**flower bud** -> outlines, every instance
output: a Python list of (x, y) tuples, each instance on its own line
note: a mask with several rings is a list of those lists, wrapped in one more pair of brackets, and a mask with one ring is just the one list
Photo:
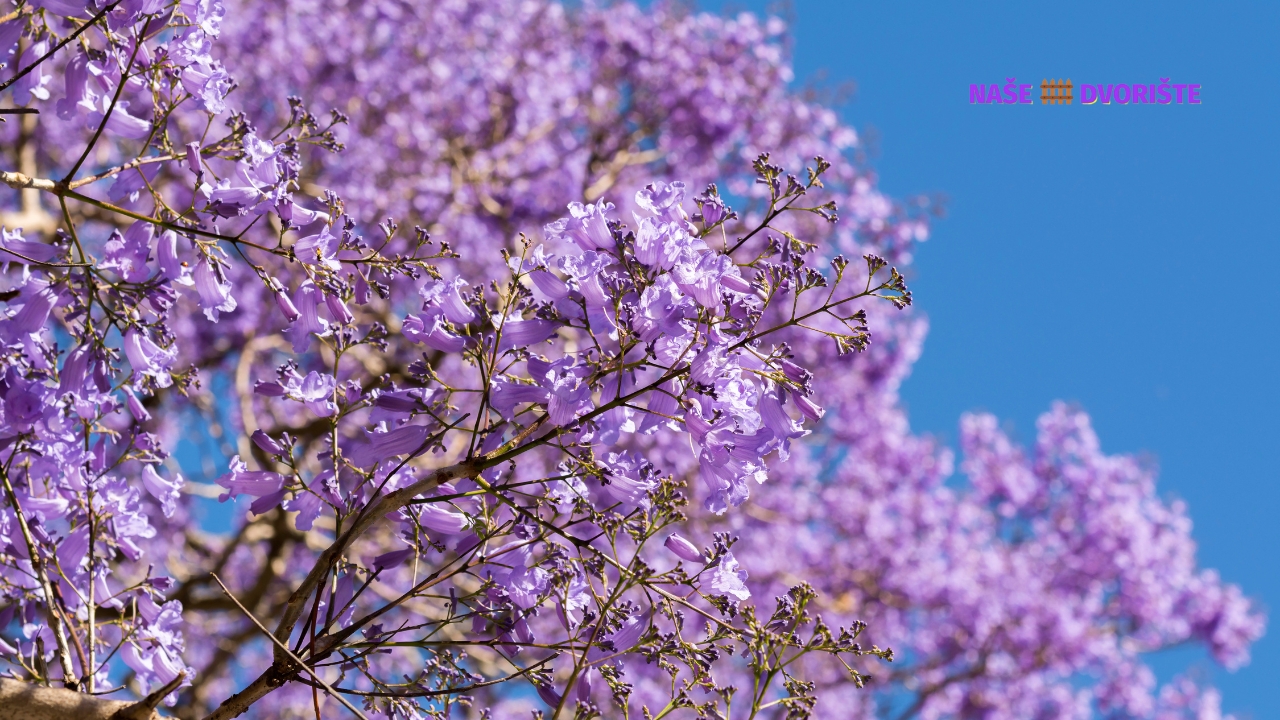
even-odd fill
[(536, 686), (537, 692), (540, 698), (549, 706), (553, 708), (559, 707), (561, 703), (561, 695), (555, 691), (554, 686), (549, 683), (544, 683)]
[(780, 363), (781, 368), (785, 376), (792, 381), (806, 386), (812, 378), (812, 374), (804, 368), (784, 358)]
[(703, 204), (702, 209), (704, 224), (709, 227), (718, 223), (725, 215), (723, 206), (716, 202), (708, 202)]
[(278, 383), (273, 381), (260, 381), (255, 384), (254, 389), (255, 393), (271, 397), (282, 397), (287, 394), (284, 387)]
[(375, 557), (368, 561), (375, 571), (379, 571), (388, 569), (392, 569), (401, 565), (409, 559), (414, 556), (416, 551), (412, 548), (408, 548), (382, 554)]
[(252, 434), (251, 438), (258, 447), (268, 454), (274, 456), (278, 456), (282, 455), (284, 451), (283, 447), (262, 430), (258, 429)]
[(728, 290), (744, 294), (750, 294), (753, 290), (751, 283), (740, 275), (726, 274), (720, 278), (721, 286)]
[(364, 305), (369, 302), (371, 294), (369, 284), (363, 273), (357, 273), (354, 285), (354, 300), (359, 305)]
[(822, 418), (825, 413), (825, 410), (811, 401), (807, 398), (799, 395), (794, 395), (794, 400), (799, 410), (809, 419), (816, 422)]
[(349, 324), (354, 320), (354, 316), (341, 299), (337, 296), (329, 293), (325, 298), (325, 303), (335, 320), (341, 324)]
[(201, 161), (201, 150), (199, 142), (191, 142), (186, 145), (186, 163), (189, 170), (199, 178), (203, 175), (203, 171)]
[(275, 291), (276, 304), (289, 322), (292, 323), (301, 317), (301, 313), (283, 289)]
[(673, 533), (667, 539), (664, 544), (665, 547), (678, 557), (689, 562), (705, 562), (701, 553), (693, 543), (677, 534)]
[(130, 412), (139, 423), (149, 421), (152, 417), (137, 397), (130, 389), (125, 388), (125, 392), (127, 397), (127, 405)]

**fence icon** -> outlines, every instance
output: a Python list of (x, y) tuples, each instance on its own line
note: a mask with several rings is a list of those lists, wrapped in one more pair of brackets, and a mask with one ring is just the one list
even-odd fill
[(1042, 94), (1041, 98), (1042, 104), (1071, 104), (1073, 100), (1073, 85), (1070, 79), (1064, 81), (1058, 80), (1050, 81), (1046, 79), (1041, 83)]

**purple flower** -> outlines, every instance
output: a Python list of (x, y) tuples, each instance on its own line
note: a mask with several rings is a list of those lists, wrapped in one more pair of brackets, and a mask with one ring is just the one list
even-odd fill
[(53, 289), (42, 282), (32, 282), (25, 286), (18, 296), (24, 301), (20, 308), (8, 322), (8, 331), (15, 333), (24, 334), (35, 333), (43, 329), (51, 311), (57, 301), (57, 295)]
[(669, 222), (675, 223), (684, 221), (687, 217), (681, 205), (683, 201), (685, 192), (685, 184), (681, 182), (666, 183), (658, 181), (648, 185), (636, 193), (635, 198), (636, 203), (639, 207), (652, 213)]
[(780, 361), (780, 366), (787, 378), (803, 386), (807, 387), (813, 379), (813, 375), (809, 371), (789, 360), (784, 359)]
[(82, 399), (88, 396), (93, 390), (85, 383), (89, 378), (89, 366), (94, 354), (89, 346), (83, 344), (77, 346), (68, 354), (62, 370), (59, 375), (58, 395), (71, 393)]
[[(166, 684), (183, 672), (187, 677), (178, 688), (188, 686), (194, 676), (194, 670), (182, 663), (183, 637), (180, 630), (183, 626), (181, 601), (170, 601), (159, 607), (145, 592), (138, 595), (138, 612), (143, 622), (121, 651), (124, 662), (135, 672), (144, 692)], [(168, 704), (173, 704), (177, 694), (177, 689), (164, 700)]]
[(522, 320), (515, 316), (516, 319), (496, 320), (495, 324), (501, 327), (502, 337), (499, 346), (502, 350), (517, 347), (525, 347), (542, 342), (554, 336), (562, 324), (551, 320), (537, 319)]
[(419, 316), (415, 315), (408, 315), (402, 325), (402, 333), (412, 342), (424, 344), (433, 349), (448, 353), (462, 352), (468, 345), (471, 340), (467, 337), (454, 334), (447, 329), (445, 317), (439, 310)]
[(196, 176), (196, 182), (198, 183), (204, 174), (201, 155), (201, 145), (197, 140), (186, 144), (186, 153), (185, 158), (188, 169)]
[(354, 316), (340, 297), (334, 294), (330, 294), (325, 297), (326, 306), (334, 320), (341, 325), (350, 325), (354, 320)]
[(333, 376), (314, 371), (310, 371), (305, 377), (293, 376), (285, 387), (290, 398), (304, 403), (309, 410), (319, 417), (329, 417), (337, 412), (337, 406), (333, 399), (334, 390), (336, 385)]
[(242, 494), (246, 494), (259, 498), (273, 495), (283, 488), (284, 479), (280, 474), (267, 471), (250, 471), (238, 455), (231, 460), (229, 472), (216, 479), (216, 483), (228, 491), (219, 496), (219, 503), (234, 498)]
[(459, 512), (445, 509), (442, 504), (434, 503), (429, 503), (418, 506), (418, 520), (425, 527), (436, 532), (447, 535), (452, 535), (460, 533), (470, 527), (471, 522), (466, 514)]
[(350, 624), (356, 608), (352, 600), (355, 588), (355, 579), (352, 573), (348, 572), (343, 574), (336, 584), (337, 586), (330, 596), (332, 603), (332, 611), (336, 619), (335, 626), (340, 628)]
[(645, 288), (641, 295), (637, 313), (632, 316), (633, 329), (643, 342), (650, 343), (663, 336), (680, 337), (690, 333), (684, 321), (696, 317), (696, 308), (692, 299), (683, 295), (669, 276), (665, 275), (659, 277), (655, 283)]
[(604, 492), (614, 500), (635, 507), (647, 509), (650, 505), (648, 494), (659, 485), (652, 464), (629, 452), (610, 453), (605, 457), (603, 465), (611, 472), (602, 480)]
[(0, 61), (8, 65), (10, 62), (7, 57), (17, 43), (23, 32), (26, 26), (25, 18), (19, 18), (0, 24)]
[(233, 84), (230, 76), (220, 63), (211, 59), (208, 55), (193, 54), (178, 60), (186, 63), (182, 68), (180, 78), (183, 88), (194, 97), (206, 111), (217, 114), (223, 112), (226, 106), (224, 101)]
[(126, 403), (135, 420), (140, 423), (149, 421), (151, 416), (131, 389), (125, 387), (124, 391), (126, 394)]
[(288, 322), (292, 323), (296, 321), (301, 317), (301, 313), (290, 298), (286, 290), (279, 285), (277, 280), (276, 287), (273, 292), (277, 306)]
[(211, 322), (218, 322), (219, 312), (230, 312), (236, 310), (237, 302), (232, 293), (232, 283), (227, 279), (221, 266), (208, 259), (199, 260), (194, 271), (194, 283), (205, 315)]
[(526, 403), (546, 403), (549, 398), (549, 391), (541, 385), (534, 385), (516, 382), (506, 376), (499, 376), (492, 381), (490, 392), (490, 403), (492, 407), (505, 417), (511, 417), (516, 406)]
[(68, 63), (64, 72), (64, 97), (55, 103), (56, 114), (65, 121), (74, 119), (84, 112), (94, 110), (93, 97), (86, 88), (89, 74), (89, 57), (82, 51), (73, 56)]
[(100, 267), (113, 270), (128, 282), (137, 283), (145, 281), (149, 274), (147, 263), (154, 231), (153, 224), (145, 221), (137, 221), (130, 226), (122, 236), (118, 231), (114, 231), (104, 248), (104, 257)]
[[(210, 212), (220, 217), (236, 217), (251, 213), (258, 214), (269, 211), (288, 191), (281, 186), (280, 165), (277, 160), (279, 150), (270, 142), (249, 134), (243, 141), (246, 158), (238, 162), (229, 177), (224, 177), (208, 194)], [(322, 263), (335, 269), (336, 260), (332, 258), (330, 250), (336, 252), (336, 238), (312, 236), (299, 240), (294, 249), (300, 261), (310, 264)]]
[(516, 605), (526, 609), (534, 607), (548, 588), (550, 577), (547, 571), (539, 567), (520, 568), (512, 572), (508, 579), (506, 587), (513, 601)]
[(793, 394), (793, 400), (800, 411), (810, 420), (816, 422), (820, 420), (825, 415), (825, 410), (811, 401), (806, 397), (797, 394)]
[(0, 263), (30, 264), (28, 259), (38, 262), (56, 262), (65, 252), (63, 248), (41, 242), (25, 240), (19, 230), (9, 231), (0, 226)]
[(169, 369), (177, 357), (177, 351), (175, 347), (161, 348), (148, 337), (144, 331), (132, 327), (126, 334), (124, 340), (124, 351), (136, 375), (152, 378), (160, 388), (168, 387), (172, 383)]
[(361, 468), (369, 468), (390, 457), (424, 451), (429, 429), (420, 425), (407, 425), (390, 431), (378, 433), (366, 433), (364, 440), (349, 454), (349, 458), (354, 465)]
[(288, 391), (280, 383), (272, 381), (259, 381), (255, 384), (254, 393), (270, 397), (282, 397), (286, 395)]
[(703, 562), (704, 559), (700, 550), (691, 542), (676, 533), (672, 533), (664, 543), (665, 547), (678, 557), (689, 562)]
[(786, 394), (785, 389), (773, 387), (761, 394), (758, 405), (761, 418), (765, 427), (780, 441), (779, 450), (779, 458), (784, 461), (788, 459), (790, 441), (804, 436), (808, 434), (801, 424), (787, 415), (783, 405)]
[[(740, 278), (737, 268), (729, 256), (712, 251), (704, 253), (694, 258), (685, 257), (672, 268), (672, 276), (677, 286), (704, 307), (714, 309), (720, 305), (720, 296), (722, 285), (726, 288), (738, 292), (748, 292), (751, 286)], [(726, 277), (730, 281), (725, 284)]]
[(553, 685), (547, 681), (535, 684), (536, 692), (541, 700), (550, 707), (554, 708), (559, 707), (562, 701), (562, 695), (557, 693)]
[(474, 311), (465, 304), (459, 291), (466, 286), (466, 282), (461, 278), (455, 278), (451, 281), (431, 281), (420, 288), (419, 293), (423, 300), (423, 309), (438, 308), (450, 322), (459, 325), (466, 325), (472, 322), (476, 316)]
[(194, 284), (192, 277), (192, 271), (188, 264), (179, 259), (177, 247), (178, 236), (173, 230), (165, 230), (156, 239), (156, 253), (158, 265), (163, 276), (173, 282), (183, 285), (190, 286)]
[(132, 18), (136, 19), (137, 16), (142, 15), (159, 13), (167, 4), (167, 0), (124, 0), (120, 7)]
[(635, 255), (637, 260), (649, 267), (669, 271), (681, 257), (687, 254), (707, 250), (705, 243), (692, 237), (681, 225), (650, 217), (637, 217), (637, 229), (635, 235)]
[(49, 391), (42, 383), (21, 378), (12, 367), (5, 375), (4, 385), (3, 420), (14, 432), (26, 432), (32, 430), (34, 426), (51, 414), (52, 408), (47, 405), (49, 398)]
[(415, 556), (416, 550), (412, 548), (407, 548), (401, 550), (393, 551), (379, 555), (371, 559), (368, 563), (375, 571), (380, 571), (395, 568), (405, 563), (406, 561)]
[(261, 429), (253, 431), (251, 437), (252, 441), (261, 449), (268, 454), (274, 456), (281, 456), (284, 452), (284, 448)]
[(368, 303), (371, 298), (371, 289), (363, 271), (357, 271), (353, 294), (354, 299), (358, 305), (364, 305)]
[(570, 423), (593, 407), (590, 386), (581, 381), (590, 373), (589, 367), (576, 365), (574, 358), (563, 358), (554, 362), (548, 362), (535, 357), (528, 360), (527, 364), (530, 376), (538, 383), (537, 389), (507, 381), (495, 383), (492, 402), (495, 408), (509, 416), (514, 405), (526, 402), (546, 402), (550, 422), (562, 426)]
[[(19, 105), (29, 105), (34, 99), (47, 100), (50, 95), (47, 85), (53, 77), (47, 73), (48, 63), (38, 65), (29, 73), (11, 86), (13, 102)], [(17, 65), (24, 68), (33, 64), (48, 51), (48, 44), (46, 40), (39, 40), (31, 45), (22, 55)]]
[(570, 203), (568, 207), (571, 216), (545, 226), (544, 231), (549, 239), (568, 238), (585, 251), (600, 249), (612, 250), (616, 244), (608, 224), (607, 213), (614, 209), (613, 204), (602, 200), (594, 204)]
[(634, 614), (624, 621), (619, 629), (609, 635), (603, 643), (590, 649), (587, 654), (588, 660), (594, 664), (627, 653), (635, 647), (649, 626), (652, 615), (652, 610), (641, 613)]
[(748, 600), (751, 595), (745, 584), (748, 577), (747, 571), (741, 569), (738, 562), (732, 553), (725, 553), (714, 566), (708, 569), (707, 583), (712, 593), (727, 596), (734, 600), (741, 602)]
[(87, 0), (31, 0), (31, 4), (36, 7), (45, 9), (54, 14), (70, 17), (77, 17), (81, 15), (86, 11), (88, 4)]
[(276, 507), (281, 505), (286, 495), (286, 490), (282, 488), (281, 489), (271, 493), (266, 494), (254, 500), (250, 505), (249, 512), (255, 515), (261, 515)]
[(293, 246), (294, 253), (300, 261), (306, 264), (323, 266), (333, 270), (339, 270), (341, 266), (336, 257), (338, 250), (340, 238), (330, 233), (329, 229), (326, 225), (317, 233), (300, 238)]
[(151, 133), (151, 122), (133, 115), (127, 112), (130, 103), (126, 101), (119, 101), (112, 107), (110, 97), (104, 95), (100, 98), (101, 108), (88, 114), (89, 121), (94, 123), (101, 122), (102, 117), (108, 113), (105, 129), (122, 137), (135, 140), (146, 139)]
[(575, 280), (577, 288), (589, 307), (604, 307), (609, 301), (601, 283), (601, 274), (613, 261), (611, 257), (603, 253), (588, 251), (579, 256), (568, 256), (560, 258), (558, 262), (559, 269)]
[(153, 163), (124, 171), (117, 175), (115, 180), (108, 191), (108, 197), (114, 202), (122, 204), (135, 203), (139, 197), (154, 181), (160, 170), (160, 163)]
[(212, 37), (217, 37), (221, 30), (221, 23), (225, 13), (221, 0), (181, 0), (180, 9), (201, 31)]
[(536, 269), (529, 272), (529, 277), (537, 288), (551, 300), (559, 300), (567, 297), (570, 291), (567, 284), (547, 270), (541, 269)]
[(433, 393), (431, 389), (421, 388), (409, 388), (411, 389), (380, 392), (374, 402), (375, 407), (401, 417), (421, 410), (426, 407)]
[(322, 503), (326, 502), (340, 510), (345, 507), (338, 493), (339, 489), (332, 471), (325, 471), (316, 477), (306, 489), (296, 492), (293, 498), (285, 502), (283, 506), (286, 511), (298, 513), (296, 519), (296, 527), (302, 531), (310, 530), (323, 508)]
[(328, 321), (319, 315), (319, 310), (324, 300), (324, 293), (309, 279), (301, 283), (295, 295), (295, 305), (299, 314), (299, 319), (293, 322), (288, 331), (292, 338), (292, 345), (294, 352), (304, 352), (310, 344), (310, 340), (312, 333), (322, 338), (330, 333)]
[(667, 381), (650, 392), (645, 414), (639, 426), (638, 431), (644, 434), (651, 434), (664, 427), (673, 431), (677, 431), (681, 428), (676, 418), (680, 403), (677, 399), (678, 391), (673, 381)]
[(284, 197), (277, 201), (275, 208), (278, 215), (282, 220), (289, 222), (291, 227), (304, 227), (318, 220), (329, 221), (329, 213), (307, 209), (294, 203), (291, 197)]
[(725, 205), (716, 188), (713, 184), (708, 189), (706, 193), (697, 197), (695, 201), (699, 206), (704, 226), (709, 228), (722, 221), (737, 216)]
[(180, 494), (180, 489), (185, 482), (181, 474), (175, 474), (173, 480), (165, 480), (150, 463), (143, 466), (142, 475), (143, 484), (148, 493), (161, 503), (163, 513), (166, 518), (172, 517)]

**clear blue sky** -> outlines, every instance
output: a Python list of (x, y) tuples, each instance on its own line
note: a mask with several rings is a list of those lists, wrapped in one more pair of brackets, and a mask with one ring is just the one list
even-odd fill
[[(1280, 233), (1276, 225), (1280, 207), (1280, 2), (1183, 2), (967, 3), (799, 0), (793, 5), (797, 76), (802, 81), (825, 69), (830, 84), (853, 79), (857, 94), (841, 108), (846, 121), (877, 136), (876, 165), (884, 188), (896, 196), (935, 191), (949, 195), (949, 213), (918, 253), (912, 289), (933, 323), (923, 356), (903, 391), (914, 428), (954, 440), (960, 413), (981, 408), (1006, 419), (1023, 442), (1034, 440), (1034, 418), (1058, 398), (1077, 402), (1091, 413), (1107, 452), (1147, 452), (1159, 459), (1162, 492), (1188, 501), (1202, 561), (1273, 610), (1280, 608), (1280, 464), (1280, 362)], [(1201, 105), (970, 106), (968, 84), (1003, 82), (1011, 76), (1029, 84), (1060, 76), (1078, 83), (1156, 83), (1161, 78), (1202, 84)], [(1200, 653), (1185, 651), (1155, 660), (1163, 676), (1180, 665), (1200, 663), (1224, 692), (1224, 709), (1243, 718), (1280, 719), (1280, 626), (1255, 646), (1253, 664), (1233, 675), (1212, 667)], [(766, 3), (702, 0), (702, 8), (764, 10)]]

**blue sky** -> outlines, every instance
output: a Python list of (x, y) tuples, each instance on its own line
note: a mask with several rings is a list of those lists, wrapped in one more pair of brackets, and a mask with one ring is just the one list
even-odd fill
[[(1275, 129), (1280, 107), (1280, 3), (1103, 2), (1047, 3), (842, 2), (801, 0), (794, 4), (795, 63), (800, 82), (824, 69), (828, 84), (856, 81), (854, 99), (841, 107), (845, 120), (874, 138), (874, 163), (885, 189), (896, 196), (937, 191), (948, 195), (948, 214), (918, 253), (912, 289), (933, 324), (922, 358), (903, 390), (914, 428), (954, 441), (959, 414), (980, 409), (998, 414), (1024, 443), (1034, 439), (1034, 420), (1055, 398), (1077, 402), (1091, 413), (1107, 452), (1147, 453), (1159, 460), (1162, 493), (1188, 501), (1201, 561), (1271, 609), (1280, 608), (1280, 488), (1280, 379), (1280, 244), (1280, 146)], [(1027, 84), (1058, 76), (1079, 83), (1200, 83), (1201, 105), (970, 106), (969, 83), (1004, 83), (1009, 76)], [(1224, 692), (1224, 710), (1260, 720), (1280, 716), (1280, 630), (1255, 645), (1253, 663), (1232, 675), (1212, 666), (1199, 651), (1176, 651), (1154, 661), (1161, 674), (1198, 663)], [(701, 0), (703, 8), (764, 10), (766, 3)]]

